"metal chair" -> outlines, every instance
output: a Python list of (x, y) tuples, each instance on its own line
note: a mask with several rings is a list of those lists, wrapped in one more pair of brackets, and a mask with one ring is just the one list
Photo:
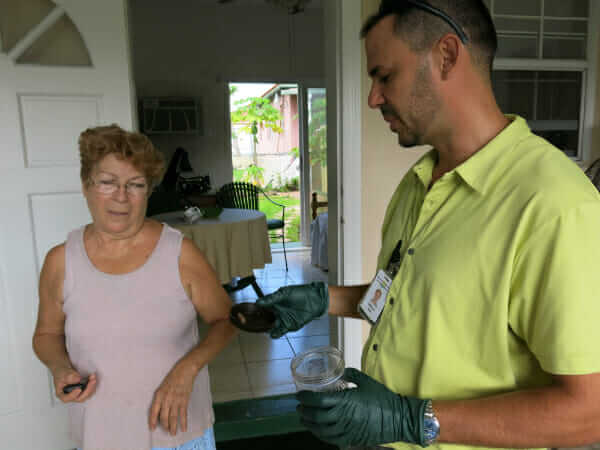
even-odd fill
[[(288, 267), (285, 243), (285, 205), (278, 203), (273, 200), (261, 189), (251, 183), (241, 182), (232, 182), (222, 186), (217, 193), (217, 203), (224, 208), (234, 208), (259, 210), (259, 194), (262, 193), (266, 199), (276, 206), (280, 207), (282, 212), (281, 219), (267, 219), (267, 225), (270, 237), (283, 239), (282, 241), (286, 271), (288, 271)], [(280, 234), (276, 230), (281, 230)]]
[(585, 173), (589, 178), (598, 190), (600, 191), (600, 159), (596, 159), (585, 171)]

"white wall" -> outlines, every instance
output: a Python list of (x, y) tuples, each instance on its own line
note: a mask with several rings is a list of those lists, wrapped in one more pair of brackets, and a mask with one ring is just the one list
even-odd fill
[(313, 0), (310, 7), (303, 13), (289, 16), (286, 11), (267, 4), (264, 0), (238, 0), (219, 5), (216, 0), (204, 0), (169, 2), (162, 0), (130, 0), (130, 13), (134, 78), (138, 97), (149, 96), (193, 96), (201, 98), (204, 132), (203, 136), (151, 136), (156, 145), (169, 157), (178, 145), (189, 151), (192, 165), (199, 175), (209, 171), (214, 188), (232, 180), (232, 169), (228, 127), (227, 82), (234, 81), (294, 82), (324, 79), (323, 24), (320, 0)]

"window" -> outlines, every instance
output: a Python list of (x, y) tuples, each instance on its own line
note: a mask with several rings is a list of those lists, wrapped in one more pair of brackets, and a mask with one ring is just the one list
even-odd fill
[(596, 4), (588, 0), (485, 0), (495, 23), (498, 35), (498, 51), (491, 82), (499, 104), (503, 112), (519, 114), (525, 118), (534, 132), (546, 138), (572, 158), (578, 160), (584, 159), (590, 145), (590, 132), (594, 109), (596, 61), (596, 37), (593, 31), (592, 19), (598, 17)]

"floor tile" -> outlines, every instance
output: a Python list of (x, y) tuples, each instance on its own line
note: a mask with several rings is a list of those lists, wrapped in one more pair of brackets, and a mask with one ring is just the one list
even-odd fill
[(298, 331), (291, 332), (286, 335), (288, 338), (304, 336), (329, 335), (329, 331), (330, 327), (329, 322), (329, 316), (326, 315), (318, 319), (311, 321)]
[(236, 336), (229, 345), (222, 350), (210, 364), (212, 366), (243, 364), (244, 361), (241, 349), (240, 340), (239, 336)]
[(247, 363), (252, 362), (286, 359), (292, 358), (294, 353), (286, 338), (273, 340), (267, 334), (249, 334), (242, 337), (240, 342), (244, 359)]
[(295, 393), (297, 390), (295, 384), (285, 384), (283, 385), (276, 385), (263, 388), (253, 389), (253, 397), (255, 398), (286, 394), (291, 393)]
[(317, 347), (330, 345), (330, 340), (329, 335), (313, 336), (293, 337), (289, 337), (289, 341), (291, 346), (293, 350), (296, 355), (307, 350)]
[[(325, 317), (307, 324), (302, 330), (291, 333), (278, 340), (271, 340), (267, 334), (257, 334), (241, 332), (238, 337), (239, 347), (226, 348), (211, 367), (211, 382), (217, 389), (213, 388), (213, 393), (225, 401), (229, 399), (246, 398), (251, 391), (253, 397), (291, 392), (295, 390), (290, 369), (291, 358), (295, 355), (293, 345), (299, 353), (302, 349), (326, 344), (326, 338), (329, 334), (329, 319)], [(327, 280), (328, 274), (310, 264), (310, 251), (297, 251), (287, 253), (289, 272), (285, 271), (283, 253), (273, 253), (273, 262), (260, 269), (254, 271), (258, 284), (265, 294), (269, 294), (286, 285), (293, 285)], [(256, 294), (251, 286), (230, 294), (233, 301), (237, 303), (256, 300)], [(241, 373), (242, 366), (239, 361), (240, 354), (246, 363)], [(217, 376), (220, 380), (214, 381)], [(227, 372), (230, 367), (231, 373)]]
[(290, 368), (291, 359), (286, 359), (284, 360), (277, 360), (265, 362), (247, 363), (247, 366), (250, 384), (253, 391), (272, 386), (279, 385), (293, 384), (293, 380)]
[(211, 388), (211, 392), (246, 392), (251, 391), (249, 383), (248, 373), (244, 363), (238, 363), (240, 364), (219, 365), (215, 366), (209, 365), (209, 372)]

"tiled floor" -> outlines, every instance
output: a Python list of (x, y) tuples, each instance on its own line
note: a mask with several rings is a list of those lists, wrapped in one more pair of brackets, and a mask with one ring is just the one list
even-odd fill
[[(291, 359), (297, 354), (309, 348), (329, 344), (329, 318), (326, 316), (310, 323), (301, 330), (291, 333), (274, 341), (266, 334), (257, 334), (241, 332), (234, 340), (209, 366), (213, 401), (220, 402), (288, 393), (295, 391), (290, 369)], [(327, 273), (311, 265), (309, 250), (287, 253), (289, 270), (286, 274), (282, 253), (273, 253), (273, 262), (263, 269), (254, 271), (259, 285), (265, 294), (272, 293), (282, 286), (307, 283), (314, 281), (327, 281)], [(256, 295), (251, 286), (232, 294), (234, 302), (244, 302), (256, 300)]]

